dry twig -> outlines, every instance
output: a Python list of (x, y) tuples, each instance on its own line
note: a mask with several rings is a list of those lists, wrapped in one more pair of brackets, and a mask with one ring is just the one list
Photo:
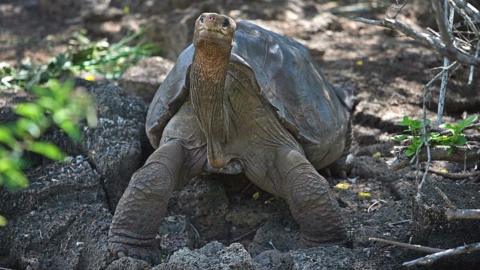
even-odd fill
[(421, 44), (427, 47), (431, 48), (435, 50), (443, 56), (448, 58), (457, 60), (457, 61), (467, 65), (480, 66), (480, 58), (463, 52), (454, 46), (446, 46), (439, 38), (429, 34), (415, 30), (402, 22), (392, 19), (386, 18), (381, 20), (377, 20), (362, 18), (360, 17), (353, 20), (364, 23), (383, 27), (398, 31), (412, 38)]
[(480, 209), (447, 209), (445, 213), (448, 221), (455, 220), (479, 220), (480, 218)]
[(437, 192), (443, 199), (449, 208), (453, 209), (457, 207), (453, 204), (453, 203), (447, 196), (439, 187), (435, 186), (435, 189)]
[(462, 9), (472, 18), (476, 21), (480, 21), (480, 12), (474, 7), (466, 1), (464, 0), (453, 0), (453, 1), (456, 5), (457, 6)]
[[(449, 12), (448, 4), (447, 0), (444, 1), (444, 8), (443, 10), (439, 0), (431, 0), (432, 6), (434, 7), (437, 24), (440, 30), (440, 34), (442, 39), (445, 44), (449, 47), (453, 46), (453, 36), (451, 32), (453, 25), (454, 13), (455, 9), (452, 7)], [(447, 83), (449, 77), (448, 70), (445, 70), (442, 75), (441, 85), (439, 93), (437, 117), (437, 125), (442, 124), (443, 120), (443, 116)], [(443, 66), (444, 68), (449, 66), (450, 62), (449, 58), (444, 57), (443, 62)]]
[(435, 253), (410, 261), (404, 263), (401, 265), (409, 267), (421, 265), (427, 265), (431, 264), (439, 259), (453, 256), (472, 252), (480, 250), (480, 243), (474, 243), (466, 245), (455, 248), (445, 250)]
[(430, 168), (430, 172), (438, 175), (443, 177), (452, 179), (457, 180), (465, 179), (473, 177), (480, 176), (480, 171), (467, 172), (455, 173), (445, 172)]
[(445, 251), (442, 249), (435, 248), (424, 246), (411, 244), (405, 243), (389, 240), (378, 238), (373, 237), (369, 237), (368, 240), (371, 241), (383, 243), (401, 247), (420, 252), (432, 254), (430, 253), (436, 253), (441, 251)]

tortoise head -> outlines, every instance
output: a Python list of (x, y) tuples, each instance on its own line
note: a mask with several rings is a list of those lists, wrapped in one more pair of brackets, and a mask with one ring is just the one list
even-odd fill
[(202, 13), (197, 19), (195, 23), (195, 27), (193, 41), (195, 47), (200, 48), (203, 46), (212, 46), (219, 49), (223, 48), (230, 50), (231, 48), (235, 30), (236, 28), (236, 22), (230, 17), (225, 15), (214, 13)]

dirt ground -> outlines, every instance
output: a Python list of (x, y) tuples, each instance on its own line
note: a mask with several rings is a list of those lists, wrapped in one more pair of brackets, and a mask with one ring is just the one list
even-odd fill
[[(354, 115), (354, 143), (352, 152), (358, 157), (353, 173), (349, 179), (329, 178), (332, 187), (343, 180), (352, 185), (346, 190), (334, 189), (342, 208), (342, 212), (349, 221), (349, 229), (353, 242), (349, 247), (356, 257), (363, 258), (355, 269), (387, 269), (402, 269), (401, 264), (424, 254), (397, 247), (368, 241), (369, 236), (409, 243), (429, 245), (439, 248), (453, 247), (465, 241), (472, 242), (479, 241), (479, 235), (449, 238), (441, 234), (420, 235), (419, 222), (415, 219), (413, 197), (416, 192), (416, 168), (407, 168), (397, 172), (390, 171), (386, 163), (393, 158), (391, 137), (403, 130), (397, 123), (405, 116), (417, 117), (421, 116), (423, 86), (438, 72), (437, 68), (441, 63), (441, 58), (407, 38), (388, 30), (355, 22), (337, 14), (339, 4), (335, 1), (307, 1), (309, 5), (302, 5), (303, 10), (294, 6), (281, 16), (264, 17), (255, 15), (254, 9), (245, 13), (244, 9), (230, 10), (230, 14), (249, 19), (269, 29), (293, 37), (308, 47), (328, 79), (336, 86), (352, 88), (355, 92), (357, 103)], [(39, 62), (45, 62), (48, 58), (65, 49), (66, 41), (73, 31), (80, 29), (83, 25), (67, 20), (53, 20), (37, 11), (31, 1), (1, 1), (0, 6), (0, 60), (16, 65), (26, 58)], [(259, 211), (285, 213), (275, 207), (286, 207), (267, 194), (245, 182), (240, 190), (227, 187), (227, 194), (232, 208), (239, 213), (258, 208), (267, 209)], [(225, 243), (238, 242), (248, 246), (255, 242), (255, 231), (251, 232), (252, 227), (257, 229), (265, 224), (266, 220), (254, 221), (244, 228), (228, 228), (228, 234), (205, 236), (203, 241), (218, 240)], [(458, 99), (480, 95), (480, 88), (477, 84), (473, 89), (465, 89), (461, 86), (466, 80), (466, 70), (460, 70), (452, 78), (451, 89), (460, 89), (458, 93), (464, 93)], [(437, 265), (442, 269), (449, 269), (453, 264), (468, 270), (479, 266), (478, 254), (474, 263), (467, 257)], [(480, 107), (447, 108), (446, 121), (460, 119), (464, 111), (471, 113), (480, 112)], [(469, 185), (469, 189), (479, 196), (480, 188), (478, 179), (465, 181), (454, 185)], [(452, 180), (432, 175), (432, 180), (445, 184), (445, 193)], [(367, 17), (382, 16), (384, 11), (369, 11), (365, 13), (353, 14)], [(436, 110), (435, 97), (429, 106), (428, 117), (434, 118)], [(443, 163), (437, 163), (441, 167), (448, 167), (452, 172), (461, 168)], [(357, 192), (368, 192), (371, 197), (360, 199)], [(453, 201), (463, 196), (461, 192), (456, 195), (452, 192)], [(232, 213), (229, 224), (238, 223)], [(408, 22), (414, 22), (413, 18), (401, 15)], [(276, 248), (289, 248), (279, 243)], [(436, 87), (432, 92), (433, 97), (437, 96)], [(175, 214), (175, 206), (171, 206), (171, 212)], [(239, 218), (244, 218), (245, 214), (239, 214)]]

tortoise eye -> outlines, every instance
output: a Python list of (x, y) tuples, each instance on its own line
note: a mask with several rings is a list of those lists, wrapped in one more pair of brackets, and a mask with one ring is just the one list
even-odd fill
[(199, 19), (201, 23), (202, 22), (203, 24), (204, 20), (204, 16), (203, 15), (199, 17), (201, 18)]
[(230, 24), (229, 20), (226, 18), (225, 18), (222, 25), (224, 28), (228, 27)]

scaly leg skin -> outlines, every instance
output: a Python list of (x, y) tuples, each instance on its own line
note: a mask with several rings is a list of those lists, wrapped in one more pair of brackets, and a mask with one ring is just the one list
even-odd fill
[[(178, 140), (173, 140), (159, 147), (148, 159), (143, 167), (136, 171), (118, 204), (110, 227), (108, 239), (108, 249), (114, 258), (127, 256), (147, 261), (154, 265), (159, 263), (160, 257), (160, 252), (158, 243), (155, 239), (161, 221), (165, 214), (170, 196), (175, 188), (179, 188), (183, 178), (192, 176), (192, 174), (199, 173), (204, 161), (202, 163), (202, 153), (195, 155), (195, 160), (191, 153), (186, 151)], [(185, 171), (189, 171), (191, 174), (185, 175)], [(187, 165), (194, 165), (187, 169)], [(193, 162), (197, 164), (188, 164)]]
[(320, 175), (302, 153), (286, 148), (282, 148), (277, 151), (276, 166), (279, 171), (283, 191), (283, 195), (288, 203), (292, 214), (294, 218), (300, 226), (302, 241), (307, 247), (316, 246), (322, 243), (334, 243), (345, 242), (347, 238), (344, 222), (338, 204), (331, 191), (327, 181)]
[(350, 152), (351, 144), (352, 146), (353, 135), (351, 125), (351, 119), (348, 124), (348, 127), (345, 139), (345, 145), (344, 152), (341, 157), (332, 164), (322, 171), (326, 172), (327, 177), (335, 176), (336, 177), (340, 177), (346, 179), (352, 170), (355, 158)]

